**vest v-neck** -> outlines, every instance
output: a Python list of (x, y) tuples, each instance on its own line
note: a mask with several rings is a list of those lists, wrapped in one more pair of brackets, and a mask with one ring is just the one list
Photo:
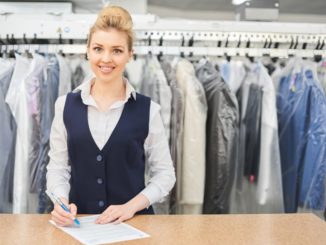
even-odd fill
[[(81, 100), (80, 94), (69, 93), (67, 97), (64, 112), (64, 121), (67, 131), (67, 144), (71, 170), (69, 200), (77, 205), (80, 212), (87, 214), (101, 214), (109, 205), (119, 205), (127, 202), (139, 193), (145, 188), (144, 171), (145, 173), (145, 156), (144, 143), (148, 134), (149, 126), (150, 98), (137, 94), (137, 100), (131, 98), (126, 102), (119, 119), (110, 137), (106, 142), (103, 148), (100, 150), (95, 142), (88, 125), (88, 107)], [(148, 209), (142, 210), (141, 213), (154, 214), (151, 207)]]
[(86, 124), (87, 131), (92, 142), (98, 152), (103, 152), (108, 146), (111, 140), (110, 140), (118, 130), (122, 120), (124, 119), (125, 115), (126, 107), (128, 107), (130, 103), (131, 98), (131, 96), (125, 104), (119, 119), (110, 136), (102, 148), (101, 150), (96, 143), (90, 130), (88, 118), (88, 107), (89, 106), (85, 105), (85, 110)]

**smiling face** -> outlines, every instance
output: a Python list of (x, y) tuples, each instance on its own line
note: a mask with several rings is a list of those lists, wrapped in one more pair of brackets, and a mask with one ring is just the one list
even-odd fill
[(87, 50), (89, 61), (91, 68), (95, 75), (97, 81), (105, 82), (105, 83), (117, 81), (121, 81), (125, 67), (129, 60), (132, 56), (132, 52), (128, 48), (128, 39), (126, 33), (119, 31), (114, 28), (109, 28), (106, 30), (97, 30), (92, 34), (90, 42)]

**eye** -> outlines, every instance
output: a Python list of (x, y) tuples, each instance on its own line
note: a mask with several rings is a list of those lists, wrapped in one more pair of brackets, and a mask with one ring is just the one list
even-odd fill
[(119, 49), (114, 49), (113, 52), (115, 54), (119, 54), (123, 53), (123, 50)]
[(94, 47), (93, 50), (98, 53), (102, 50), (100, 47)]

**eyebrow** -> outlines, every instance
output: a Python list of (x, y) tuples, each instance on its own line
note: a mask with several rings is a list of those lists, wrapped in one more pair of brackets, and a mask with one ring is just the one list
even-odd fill
[[(112, 46), (112, 48), (119, 48), (124, 49), (124, 47), (122, 46), (116, 45), (118, 46)], [(103, 47), (103, 45), (98, 43), (93, 43), (93, 46), (99, 46)]]
[(93, 43), (92, 46), (104, 46), (101, 44), (97, 43)]
[(124, 49), (124, 47), (122, 46), (114, 46), (111, 48), (119, 48)]

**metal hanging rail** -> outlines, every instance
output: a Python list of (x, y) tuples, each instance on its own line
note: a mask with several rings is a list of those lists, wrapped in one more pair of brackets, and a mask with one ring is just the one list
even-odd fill
[[(290, 55), (296, 55), (304, 57), (312, 57), (316, 55), (325, 56), (326, 44), (326, 24), (284, 23), (256, 22), (210, 21), (181, 20), (177, 19), (172, 20), (160, 19), (153, 15), (133, 15), (135, 35), (135, 54), (145, 54), (149, 53), (174, 55), (182, 53), (186, 55), (221, 55), (226, 54), (230, 56), (239, 55), (261, 56), (266, 55), (281, 57), (286, 57)], [(85, 45), (79, 43), (85, 43), (89, 28), (96, 19), (96, 15), (74, 14), (57, 16), (51, 15), (17, 15), (0, 15), (0, 40), (1, 50), (30, 50), (45, 49), (51, 52), (58, 50), (68, 53), (86, 53)], [(53, 44), (42, 46), (32, 46), (45, 39)], [(73, 42), (73, 45), (66, 45)]]
[[(317, 55), (322, 57), (326, 57), (326, 50), (281, 49), (269, 48), (247, 48), (227, 47), (229, 48), (221, 47), (193, 47), (171, 46), (134, 46), (134, 54), (139, 55), (146, 55), (150, 53), (157, 55), (163, 54), (168, 55), (195, 56), (240, 56), (261, 57), (267, 55), (267, 56), (285, 58), (292, 56), (296, 56), (308, 58), (311, 58)], [(78, 54), (86, 54), (86, 45), (82, 44), (68, 45), (70, 44), (60, 44), (38, 45), (33, 44), (29, 45), (20, 45), (2, 45), (0, 51), (3, 53), (9, 53), (10, 51), (14, 51), (20, 53), (28, 52), (31, 53), (37, 52), (42, 53), (55, 53)]]

